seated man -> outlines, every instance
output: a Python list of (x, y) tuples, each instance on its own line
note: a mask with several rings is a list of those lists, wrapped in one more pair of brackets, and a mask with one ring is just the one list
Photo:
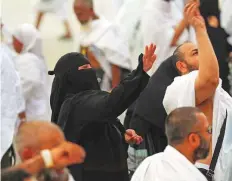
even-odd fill
[(209, 125), (209, 123), (205, 115), (198, 108), (188, 107), (184, 107), (173, 110), (168, 116), (165, 123), (166, 133), (168, 140), (168, 145), (163, 152), (156, 154), (145, 159), (135, 172), (132, 178), (132, 181), (197, 181), (206, 181), (206, 179), (202, 173), (194, 166), (196, 160), (205, 158), (209, 152), (212, 129)]
[[(68, 144), (65, 144), (65, 139), (64, 135), (58, 126), (57, 126), (52, 123), (43, 121), (32, 121), (30, 122), (25, 122), (20, 126), (17, 135), (16, 133), (16, 138), (15, 142), (16, 146), (16, 151), (18, 152), (20, 159), (24, 162), (37, 156), (45, 150), (45, 152), (59, 146), (63, 145), (63, 147), (68, 146)], [(69, 175), (68, 170), (63, 168), (68, 165), (65, 164), (65, 157), (64, 162), (59, 168), (56, 167), (58, 163), (53, 163), (50, 158), (46, 158), (51, 154), (45, 153), (42, 157), (46, 157), (45, 164), (46, 168), (51, 168), (55, 167), (55, 169), (43, 170), (40, 174), (36, 175), (41, 178), (41, 177), (50, 176), (56, 175), (56, 177), (61, 178), (66, 181), (70, 179), (71, 175)], [(75, 159), (78, 164), (83, 162), (84, 153), (83, 149), (79, 147), (79, 153)], [(33, 169), (30, 165), (30, 169), (25, 171), (27, 171), (34, 173)], [(64, 153), (66, 157), (70, 156), (68, 151)], [(60, 159), (63, 159), (61, 155)], [(22, 169), (26, 169), (23, 166)]]
[(96, 71), (98, 79), (101, 84), (102, 89), (109, 90), (119, 84), (120, 80), (127, 74), (132, 70), (130, 59), (129, 47), (124, 39), (123, 35), (120, 33), (119, 28), (115, 26), (105, 19), (99, 16), (94, 12), (94, 8), (92, 0), (75, 0), (74, 5), (74, 11), (81, 25), (81, 31), (78, 37), (80, 40), (80, 52), (85, 55), (89, 58), (91, 64)]
[[(176, 77), (172, 83), (167, 89), (164, 97), (163, 104), (167, 114), (177, 108), (185, 106), (196, 106), (204, 112), (213, 128), (212, 144), (210, 153), (206, 160), (202, 160), (199, 162), (206, 164), (206, 168), (210, 164), (217, 140), (224, 120), (226, 119), (226, 124), (229, 125), (231, 121), (230, 117), (232, 113), (231, 111), (232, 99), (221, 87), (221, 80), (219, 80), (219, 68), (217, 59), (207, 33), (204, 21), (199, 12), (198, 8), (198, 4), (193, 2), (189, 4), (185, 7), (185, 12), (189, 22), (193, 25), (196, 33), (198, 48), (192, 43), (186, 43), (175, 50), (174, 54), (180, 59), (176, 64), (181, 76)], [(232, 152), (231, 148), (232, 142), (231, 138), (226, 140), (224, 139), (223, 143), (216, 166), (214, 178), (217, 181), (221, 180), (226, 181), (232, 169), (228, 167), (231, 163), (230, 156)], [(231, 131), (227, 125), (225, 135), (231, 135)], [(226, 111), (228, 115), (226, 118)]]

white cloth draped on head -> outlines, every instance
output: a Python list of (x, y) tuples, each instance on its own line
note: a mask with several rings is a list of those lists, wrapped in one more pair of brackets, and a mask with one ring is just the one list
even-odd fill
[(28, 52), (32, 53), (41, 58), (43, 58), (42, 47), (42, 41), (40, 33), (39, 33), (33, 25), (29, 24), (22, 24), (13, 32), (13, 36), (23, 44), (23, 48), (22, 53), (24, 53)]
[(33, 25), (27, 24), (22, 24), (13, 32), (13, 36), (23, 44), (23, 49), (19, 56), (17, 57), (16, 62), (19, 73), (20, 74), (21, 82), (24, 98), (26, 102), (26, 114), (27, 118), (31, 120), (33, 119), (48, 120), (50, 119), (49, 100), (49, 94), (51, 86), (48, 82), (47, 66), (45, 62), (42, 50), (42, 40), (40, 34)]
[(159, 153), (149, 157), (144, 160), (137, 169), (134, 174), (131, 181), (207, 181), (205, 177), (201, 173), (187, 158), (174, 148), (170, 146), (167, 146), (164, 151), (164, 152)]
[[(219, 136), (221, 127), (226, 114), (226, 109), (228, 113), (225, 135), (223, 144), (216, 167), (215, 172), (215, 181), (231, 181), (228, 176), (232, 174), (232, 168), (231, 170), (232, 163), (231, 159), (232, 151), (232, 130), (229, 126), (231, 125), (232, 121), (232, 109), (231, 107), (232, 103), (232, 99), (227, 92), (224, 91), (221, 86), (221, 79), (214, 96), (213, 111), (213, 116), (212, 125), (213, 129), (212, 142), (212, 150), (214, 151), (218, 136)], [(196, 106), (195, 99), (195, 81), (199, 71), (194, 71), (190, 73), (182, 76), (176, 77), (171, 85), (167, 87), (163, 102), (164, 107), (167, 113), (168, 114), (175, 109), (180, 107), (191, 106)]]
[[(183, 18), (183, 14), (185, 2), (184, 0), (177, 0), (168, 2), (163, 0), (150, 0), (146, 3), (142, 17), (141, 25), (144, 45), (150, 44), (151, 43), (155, 43), (157, 46), (156, 52), (157, 56), (157, 59), (153, 67), (154, 67), (154, 72), (164, 60), (172, 54), (175, 48), (170, 46), (175, 31), (175, 27), (180, 23)], [(196, 42), (195, 33), (192, 27), (187, 30), (186, 28), (178, 40), (177, 45), (179, 45), (187, 41), (191, 41), (194, 43)]]

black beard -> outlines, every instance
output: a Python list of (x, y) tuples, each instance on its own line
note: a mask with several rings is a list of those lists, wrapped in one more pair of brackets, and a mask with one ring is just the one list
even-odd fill
[(198, 160), (204, 159), (208, 156), (210, 148), (209, 147), (209, 142), (208, 144), (206, 140), (205, 140), (199, 135), (201, 140), (200, 142), (200, 146), (194, 151), (193, 155), (193, 159), (194, 163)]
[(189, 72), (191, 72), (197, 70), (199, 70), (193, 66), (187, 64), (187, 68)]

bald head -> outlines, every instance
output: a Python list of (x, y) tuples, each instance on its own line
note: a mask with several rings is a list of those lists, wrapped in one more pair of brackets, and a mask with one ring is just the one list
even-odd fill
[(166, 131), (166, 135), (168, 139), (168, 143), (171, 145), (174, 145), (182, 143), (183, 141), (193, 129), (197, 125), (199, 124), (199, 117), (202, 113), (204, 115), (198, 108), (194, 107), (181, 107), (183, 108), (178, 108), (171, 112), (166, 119), (165, 126)]
[(75, 0), (74, 3), (74, 5), (85, 5), (89, 7), (89, 8), (93, 8), (93, 0)]
[[(30, 150), (30, 154), (32, 152), (33, 156), (41, 151), (41, 150), (46, 149), (50, 149), (55, 147), (62, 143), (65, 139), (63, 132), (61, 131), (59, 127), (54, 124), (50, 122), (40, 121), (29, 121), (31, 122), (26, 122), (24, 123), (20, 126), (16, 136), (16, 146), (17, 150), (19, 153), (21, 158), (24, 159), (25, 155), (24, 154), (25, 150)], [(25, 157), (29, 157), (31, 156), (27, 156)]]
[(79, 22), (83, 25), (88, 24), (91, 20), (96, 19), (98, 18), (95, 13), (94, 10), (93, 1), (91, 0), (75, 0), (74, 3), (74, 7), (73, 5), (74, 11)]

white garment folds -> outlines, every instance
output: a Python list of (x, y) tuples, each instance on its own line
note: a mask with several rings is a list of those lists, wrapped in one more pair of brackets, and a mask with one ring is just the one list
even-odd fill
[[(223, 121), (225, 117), (226, 109), (228, 113), (227, 123), (223, 145), (220, 154), (216, 167), (215, 172), (215, 181), (231, 181), (228, 176), (232, 174), (232, 158), (231, 160), (232, 152), (232, 126), (231, 128), (232, 122), (232, 99), (227, 92), (224, 91), (221, 86), (221, 79), (214, 96), (213, 118), (212, 122), (213, 126), (212, 145), (212, 149), (214, 150), (220, 131)], [(165, 109), (168, 114), (175, 109), (180, 107), (187, 106), (196, 106), (195, 101), (195, 86), (194, 86), (196, 78), (198, 74), (198, 71), (194, 71), (182, 76), (176, 77), (171, 85), (167, 89), (164, 97), (163, 104)]]
[(100, 64), (105, 73), (105, 75), (107, 79), (111, 79), (112, 77), (111, 68), (111, 64), (113, 64), (126, 69), (131, 70), (132, 68), (130, 60), (130, 54), (127, 42), (126, 42), (122, 33), (121, 33), (119, 28), (115, 25), (103, 18), (99, 18), (101, 19), (94, 20), (90, 23), (88, 29), (84, 29), (82, 28), (79, 37), (80, 35), (80, 45), (86, 47), (90, 47), (90, 48), (99, 61)]
[(125, 0), (93, 0), (93, 4), (95, 13), (99, 16), (103, 16), (105, 18), (110, 21), (114, 21), (115, 17), (117, 16), (118, 12), (119, 11), (121, 7), (124, 3)]
[(43, 56), (42, 49), (42, 42), (40, 34), (32, 25), (28, 24), (21, 25), (15, 30), (14, 35), (19, 41), (23, 43), (24, 47), (21, 53), (16, 60), (16, 67), (19, 72), (22, 87), (23, 95), (25, 100), (26, 106), (26, 114), (27, 120), (50, 120), (49, 96), (50, 84), (49, 86), (48, 80), (47, 67)]
[(170, 146), (167, 146), (163, 152), (156, 154), (145, 159), (137, 169), (134, 174), (131, 181), (207, 181), (206, 179), (196, 167), (184, 156), (174, 148)]
[(144, 47), (142, 31), (141, 30), (141, 20), (145, 5), (147, 0), (126, 0), (122, 6), (121, 7), (115, 20), (116, 24), (119, 26), (125, 37), (127, 42), (128, 42), (131, 55), (132, 68), (134, 69), (136, 68), (138, 64), (138, 60), (137, 60), (139, 53), (143, 52), (145, 47)]
[[(142, 17), (141, 25), (143, 38), (144, 46), (154, 42), (157, 46), (156, 52), (157, 56), (157, 59), (153, 66), (153, 72), (156, 71), (160, 64), (167, 58), (171, 55), (176, 47), (171, 47), (170, 45), (174, 35), (175, 31), (175, 27), (180, 23), (183, 18), (184, 4), (185, 6), (184, 0), (178, 0), (167, 2), (163, 0), (147, 0)], [(185, 29), (176, 44), (179, 45), (187, 41), (196, 42), (195, 33), (192, 27), (190, 27), (189, 30)]]
[(230, 36), (228, 39), (228, 41), (232, 46), (232, 13), (231, 9), (232, 5), (232, 1), (230, 0), (223, 0), (221, 4), (221, 24), (222, 26), (225, 30)]
[(0, 128), (1, 136), (1, 152), (0, 159), (1, 159), (12, 143), (15, 130), (15, 127), (17, 123), (18, 111), (19, 110), (18, 103), (18, 92), (17, 87), (19, 80), (19, 78), (12, 62), (12, 61), (8, 55), (1, 46), (0, 52), (1, 56), (0, 60), (1, 76), (1, 96), (0, 113), (1, 117), (0, 118), (1, 124)]
[(35, 5), (35, 9), (40, 12), (44, 12), (55, 13), (59, 18), (60, 16), (61, 20), (66, 20), (68, 17), (68, 0), (37, 0), (36, 4)]

